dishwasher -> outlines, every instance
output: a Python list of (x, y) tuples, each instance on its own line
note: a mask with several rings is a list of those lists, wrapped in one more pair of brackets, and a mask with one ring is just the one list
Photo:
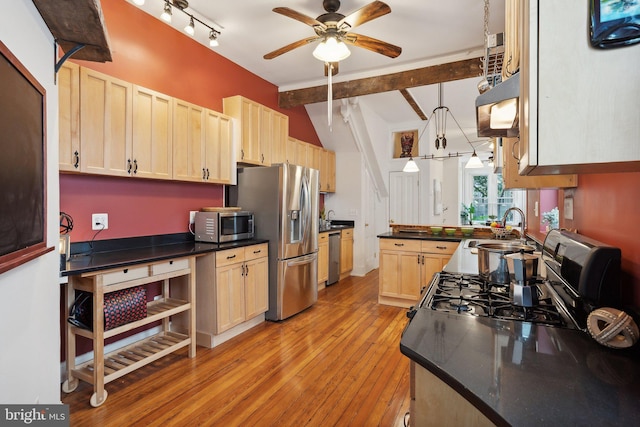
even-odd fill
[(329, 233), (329, 264), (327, 286), (335, 283), (339, 280), (340, 274), (340, 253), (341, 235), (339, 231)]

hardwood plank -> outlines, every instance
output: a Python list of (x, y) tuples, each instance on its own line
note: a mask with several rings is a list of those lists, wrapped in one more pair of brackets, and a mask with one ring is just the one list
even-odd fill
[(73, 393), (63, 395), (63, 402), (70, 405), (71, 426), (96, 425), (106, 426), (141, 425), (182, 426), (187, 425), (262, 426), (365, 426), (402, 426), (404, 415), (409, 409), (409, 361), (399, 351), (400, 336), (406, 323), (405, 309), (377, 304), (378, 270), (363, 277), (350, 277), (320, 291), (318, 301), (313, 307), (283, 322), (265, 322), (213, 349), (199, 347), (195, 359), (186, 358), (186, 347), (108, 384), (109, 398), (100, 408), (93, 408), (88, 404), (93, 389), (83, 381)]

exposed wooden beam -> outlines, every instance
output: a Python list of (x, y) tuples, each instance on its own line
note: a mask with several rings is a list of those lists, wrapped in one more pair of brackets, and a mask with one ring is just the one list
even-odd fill
[[(333, 84), (333, 100), (341, 99), (403, 89), (481, 76), (482, 72), (481, 57), (474, 58), (407, 71)], [(279, 107), (286, 108), (327, 101), (327, 85), (313, 87), (283, 92), (279, 92)]]
[(400, 91), (401, 93), (407, 101), (412, 108), (420, 118), (421, 120), (426, 121), (428, 118), (417, 103), (411, 94), (409, 93), (407, 89), (401, 89)]

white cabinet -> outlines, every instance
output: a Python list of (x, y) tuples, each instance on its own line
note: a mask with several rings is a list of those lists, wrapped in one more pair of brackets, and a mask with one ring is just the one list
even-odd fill
[(640, 93), (640, 79), (636, 77), (640, 65), (640, 45), (611, 49), (597, 49), (590, 46), (588, 31), (589, 1), (524, 0), (521, 15), (522, 34), (520, 100), (520, 126), (521, 152), (520, 173), (535, 174), (579, 173), (586, 172), (612, 172), (640, 170), (640, 103), (637, 98)]

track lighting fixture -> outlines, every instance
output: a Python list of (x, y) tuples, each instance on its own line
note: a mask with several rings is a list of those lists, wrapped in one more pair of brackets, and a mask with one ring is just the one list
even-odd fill
[(219, 44), (217, 40), (218, 31), (217, 33), (215, 30), (211, 30), (209, 36), (209, 46), (212, 47), (217, 47)]
[(195, 34), (195, 28), (193, 16), (192, 18), (191, 16), (189, 24), (184, 28), (184, 31), (188, 34), (192, 36)]
[[(171, 24), (173, 19), (173, 11), (179, 11), (186, 15), (189, 19), (188, 24), (184, 27), (184, 31), (189, 35), (196, 38), (202, 44), (207, 43), (205, 36), (196, 37), (196, 31), (195, 24), (196, 22), (203, 26), (209, 31), (208, 46), (212, 48), (219, 46), (218, 36), (222, 33), (212, 26), (196, 16), (197, 12), (193, 11), (188, 11), (189, 4), (188, 0), (161, 0), (163, 5), (162, 12), (160, 15), (161, 20)], [(128, 0), (136, 5), (140, 6), (152, 14), (158, 13), (159, 6), (148, 5), (144, 7), (145, 0)], [(222, 28), (219, 24), (215, 23), (216, 26)], [(152, 3), (159, 0), (152, 0)]]
[(171, 23), (172, 19), (172, 9), (171, 5), (168, 0), (166, 1), (164, 6), (164, 10), (160, 18), (166, 22)]

